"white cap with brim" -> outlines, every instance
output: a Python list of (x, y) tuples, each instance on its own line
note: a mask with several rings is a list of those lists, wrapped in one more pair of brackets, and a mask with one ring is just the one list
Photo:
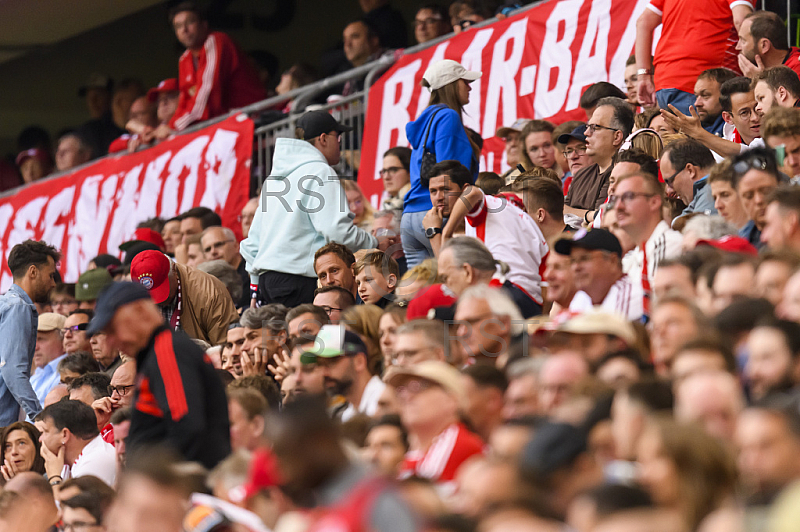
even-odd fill
[(43, 313), (38, 316), (38, 321), (37, 332), (45, 332), (63, 329), (65, 323), (66, 317), (57, 313), (49, 312), (47, 313)]
[(482, 74), (479, 72), (466, 70), (462, 65), (455, 61), (446, 59), (437, 62), (430, 65), (424, 73), (423, 78), (428, 84), (430, 91), (434, 91), (460, 79), (470, 82), (479, 79)]
[(557, 332), (576, 334), (603, 334), (617, 337), (625, 342), (629, 347), (636, 343), (636, 333), (632, 324), (628, 321), (617, 315), (598, 310), (592, 310), (575, 316), (559, 325), (556, 329)]
[(396, 387), (413, 378), (419, 378), (427, 380), (437, 384), (443, 388), (446, 392), (456, 398), (460, 405), (464, 404), (466, 397), (466, 393), (462, 381), (462, 377), (460, 372), (445, 362), (437, 361), (424, 361), (410, 366), (393, 366), (388, 369), (384, 377), (384, 381), (388, 384)]

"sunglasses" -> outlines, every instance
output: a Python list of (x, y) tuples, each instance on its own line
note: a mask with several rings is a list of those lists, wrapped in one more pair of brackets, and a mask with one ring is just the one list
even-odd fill
[(75, 333), (79, 331), (86, 331), (88, 327), (89, 323), (84, 323), (80, 324), (69, 327), (62, 328), (61, 331), (64, 335), (65, 334), (69, 331), (70, 332)]

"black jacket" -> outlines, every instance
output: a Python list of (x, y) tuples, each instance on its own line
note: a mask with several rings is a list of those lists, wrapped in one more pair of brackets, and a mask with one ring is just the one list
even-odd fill
[(204, 352), (185, 333), (172, 331), (164, 325), (155, 331), (148, 344), (136, 357), (138, 372), (130, 430), (126, 443), (128, 453), (134, 452), (140, 447), (159, 444), (167, 445), (181, 454), (186, 460), (199, 462), (210, 470), (231, 452), (227, 399), (222, 382)]

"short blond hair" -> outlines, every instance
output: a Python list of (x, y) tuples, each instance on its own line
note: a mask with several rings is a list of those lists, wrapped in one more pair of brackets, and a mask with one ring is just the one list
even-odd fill
[(786, 108), (775, 105), (766, 115), (763, 124), (763, 137), (765, 140), (771, 136), (783, 137), (800, 135), (800, 109), (796, 108)]

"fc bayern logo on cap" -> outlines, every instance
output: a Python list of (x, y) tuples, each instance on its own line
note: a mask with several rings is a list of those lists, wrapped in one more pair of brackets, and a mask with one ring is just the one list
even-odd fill
[(142, 276), (139, 281), (147, 290), (151, 290), (153, 288), (154, 282), (152, 278), (148, 276)]

